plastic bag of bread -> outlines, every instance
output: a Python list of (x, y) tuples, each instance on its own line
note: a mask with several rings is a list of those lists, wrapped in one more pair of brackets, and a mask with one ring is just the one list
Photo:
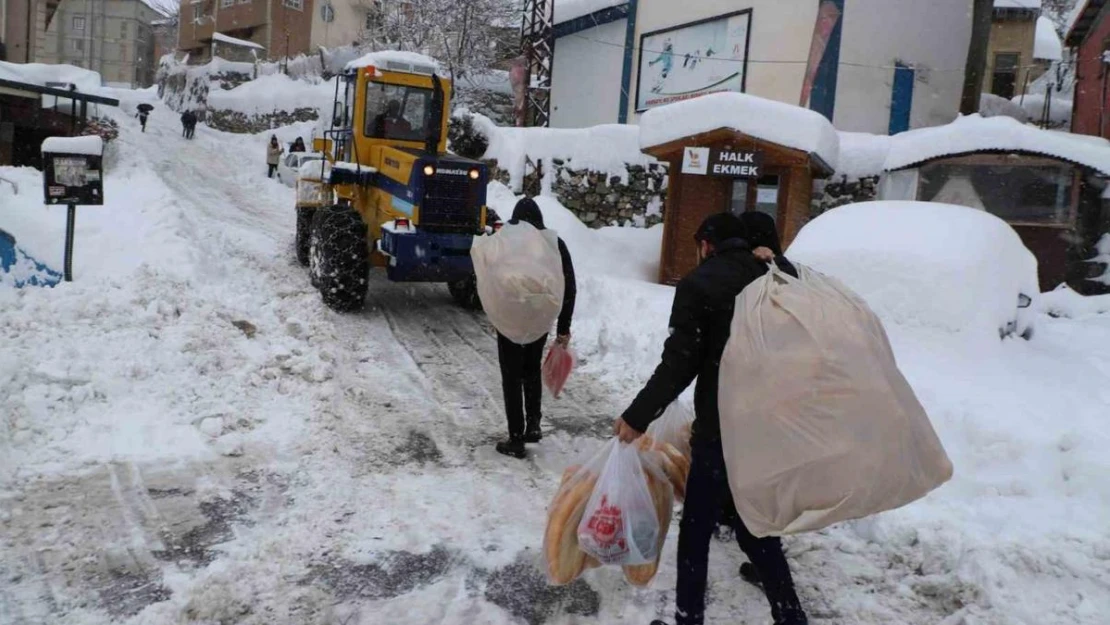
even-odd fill
[(648, 488), (652, 498), (659, 524), (659, 531), (657, 540), (656, 553), (654, 560), (645, 564), (635, 565), (626, 565), (622, 567), (625, 578), (630, 583), (637, 586), (645, 586), (649, 584), (656, 574), (662, 554), (662, 550), (672, 518), (674, 501), (673, 489), (658, 460), (658, 456), (642, 455), (643, 465)]
[(660, 546), (660, 524), (656, 506), (649, 488), (643, 459), (637, 446), (621, 444), (618, 439), (612, 439), (602, 451), (606, 459), (577, 529), (579, 549), (603, 564), (622, 565), (638, 565), (647, 564), (655, 560)]
[(579, 549), (577, 529), (601, 471), (604, 467), (605, 455), (594, 453), (582, 461), (571, 465), (564, 471), (560, 486), (548, 510), (548, 519), (543, 545), (548, 581), (554, 585), (568, 584), (581, 575), (586, 569), (601, 565), (595, 559), (589, 558)]
[[(673, 444), (659, 441), (649, 434), (644, 434), (636, 441), (636, 446), (646, 458), (650, 458), (657, 467), (672, 489), (674, 500), (683, 501), (691, 462), (689, 455), (683, 453)], [(688, 442), (684, 447), (689, 448)]]

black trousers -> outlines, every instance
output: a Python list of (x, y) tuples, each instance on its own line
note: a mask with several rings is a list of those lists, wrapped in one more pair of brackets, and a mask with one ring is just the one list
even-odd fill
[(526, 345), (517, 344), (498, 333), (498, 352), (509, 433), (510, 437), (523, 436), (525, 428), (525, 414), (529, 419), (538, 420), (541, 416), (542, 384), (542, 358), (547, 339), (547, 335), (533, 343)]
[(187, 127), (186, 132), (186, 138), (191, 139), (194, 137), (195, 129), (195, 124), (191, 124)]
[(277, 164), (268, 164), (268, 177), (272, 178), (277, 168)]
[(740, 547), (757, 570), (767, 596), (776, 625), (804, 625), (807, 621), (796, 594), (789, 566), (783, 552), (780, 539), (776, 537), (756, 538), (748, 530), (736, 512), (729, 488), (720, 440), (709, 442), (695, 441), (692, 453), (692, 463), (680, 527), (678, 547), (678, 569), (676, 595), (676, 621), (678, 625), (700, 625), (704, 622), (705, 596), (707, 585), (709, 548), (718, 520), (733, 528)]

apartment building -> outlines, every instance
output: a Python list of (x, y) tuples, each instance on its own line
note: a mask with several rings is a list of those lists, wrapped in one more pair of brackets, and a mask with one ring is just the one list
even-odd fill
[(35, 7), (33, 29), (34, 48), (29, 61), (50, 64), (68, 64), (86, 68), (100, 73), (105, 84), (126, 87), (144, 87), (153, 84), (156, 60), (154, 53), (155, 43), (151, 23), (163, 16), (140, 0), (69, 0), (59, 3), (37, 1)]
[[(244, 51), (255, 50), (258, 55), (273, 58), (287, 57), (310, 52), (314, 4), (314, 0), (183, 0), (181, 5), (178, 47), (180, 51), (188, 53), (191, 63), (204, 62), (211, 58), (215, 33), (225, 36), (214, 40), (224, 48), (235, 45), (235, 40), (242, 41)], [(264, 51), (249, 45), (261, 46)]]

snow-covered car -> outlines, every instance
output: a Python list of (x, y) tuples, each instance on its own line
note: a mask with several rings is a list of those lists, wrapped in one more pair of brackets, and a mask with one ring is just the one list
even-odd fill
[(316, 152), (291, 152), (282, 156), (277, 169), (278, 180), (287, 186), (292, 187), (296, 186), (297, 177), (301, 167), (305, 162), (323, 159), (324, 154)]
[(1031, 339), (1040, 294), (1036, 259), (1007, 222), (985, 211), (961, 206), (925, 202), (887, 201), (852, 204), (831, 210), (804, 226), (785, 254), (790, 258), (840, 280), (864, 299), (886, 323), (934, 328), (974, 337), (1015, 335)]

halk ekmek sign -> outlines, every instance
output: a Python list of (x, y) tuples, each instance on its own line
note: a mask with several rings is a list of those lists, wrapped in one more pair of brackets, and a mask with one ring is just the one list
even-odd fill
[(754, 150), (736, 150), (714, 149), (706, 147), (686, 147), (684, 151), (682, 174), (705, 175), (738, 178), (757, 178), (761, 176), (763, 157), (762, 153)]

